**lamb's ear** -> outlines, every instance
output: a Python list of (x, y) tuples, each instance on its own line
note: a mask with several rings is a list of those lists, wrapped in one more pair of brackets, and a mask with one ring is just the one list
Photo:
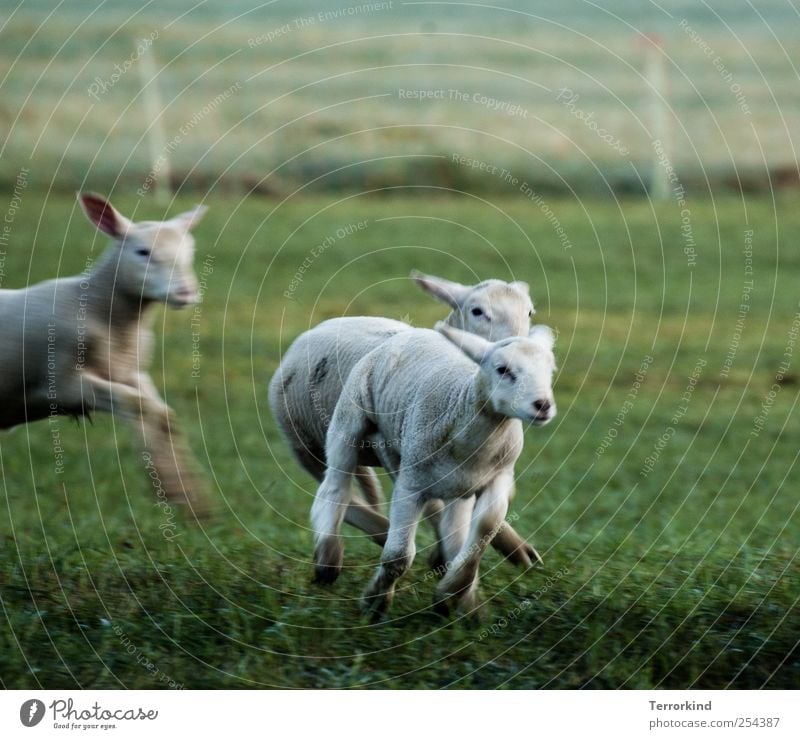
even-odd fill
[(422, 289), (437, 299), (445, 303), (454, 309), (458, 309), (462, 304), (473, 288), (441, 278), (429, 275), (413, 270), (410, 276)]
[(180, 214), (174, 218), (172, 220), (187, 230), (192, 230), (199, 222), (207, 211), (209, 207), (202, 205), (198, 205), (191, 210)]
[(92, 193), (79, 193), (78, 198), (85, 215), (99, 230), (117, 239), (123, 238), (130, 230), (132, 226), (132, 222), (123, 216), (103, 197)]
[(523, 281), (514, 281), (508, 284), (526, 296), (530, 296), (530, 287), (528, 283)]
[(552, 351), (555, 341), (555, 335), (552, 329), (545, 325), (536, 325), (531, 328), (529, 332), (529, 338), (534, 340), (546, 347), (548, 350)]
[(435, 325), (435, 329), (439, 332), (455, 345), (461, 349), (464, 354), (478, 364), (481, 364), (493, 346), (492, 342), (474, 334), (455, 328), (441, 321)]

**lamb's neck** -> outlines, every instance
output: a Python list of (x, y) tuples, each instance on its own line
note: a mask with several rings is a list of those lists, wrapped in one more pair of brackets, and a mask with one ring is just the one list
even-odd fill
[[(465, 383), (459, 391), (458, 410), (461, 418), (467, 419), (464, 430), (469, 437), (478, 440), (485, 440), (497, 434), (502, 433), (514, 424), (514, 420), (495, 412), (491, 405), (488, 389), (481, 373), (477, 372), (470, 382)], [(479, 441), (478, 446), (482, 446), (483, 441)]]
[(152, 302), (129, 290), (117, 281), (118, 255), (118, 247), (110, 247), (100, 258), (91, 271), (80, 280), (81, 303), (85, 303), (87, 314), (99, 322), (109, 324), (117, 330), (130, 329), (141, 323), (143, 318), (152, 306)]

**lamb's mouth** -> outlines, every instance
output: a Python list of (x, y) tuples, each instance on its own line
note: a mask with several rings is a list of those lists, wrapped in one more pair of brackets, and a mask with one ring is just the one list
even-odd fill
[(181, 292), (176, 294), (171, 294), (167, 297), (166, 301), (169, 306), (175, 309), (181, 309), (199, 303), (199, 296), (193, 292)]

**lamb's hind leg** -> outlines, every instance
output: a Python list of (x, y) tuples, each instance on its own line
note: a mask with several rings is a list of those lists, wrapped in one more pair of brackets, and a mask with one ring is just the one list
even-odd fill
[(366, 504), (373, 508), (378, 508), (385, 500), (380, 482), (374, 469), (367, 466), (359, 465), (356, 471), (356, 480), (360, 488), (363, 493)]
[(345, 520), (350, 524), (363, 531), (374, 541), (381, 546), (385, 544), (389, 526), (389, 520), (378, 512), (378, 507), (383, 501), (383, 495), (381, 487), (374, 469), (364, 466), (357, 466), (356, 471), (356, 480), (365, 497), (353, 495), (345, 515)]
[(528, 569), (535, 564), (542, 564), (543, 560), (536, 549), (515, 530), (508, 522), (504, 521), (492, 542), (492, 546), (510, 562)]
[[(516, 531), (507, 521), (504, 520), (492, 542), (492, 547), (502, 554), (505, 558), (513, 564), (527, 568), (531, 567), (536, 563), (542, 564), (543, 560), (535, 548)], [(514, 498), (514, 480), (506, 478), (508, 488), (506, 493), (509, 503)]]
[[(387, 518), (374, 510), (374, 505), (368, 500), (366, 501), (357, 494), (353, 494), (347, 508), (344, 519), (347, 523), (364, 532), (376, 543), (382, 547), (385, 543), (389, 526), (389, 522)], [(293, 447), (293, 452), (303, 468), (311, 474), (318, 482), (322, 483), (326, 471), (326, 467), (322, 460), (324, 451), (317, 454), (310, 450), (298, 445)], [(366, 469), (378, 480), (373, 470), (359, 466), (356, 470), (356, 479), (362, 490), (372, 482), (365, 482), (361, 471)]]
[(312, 506), (311, 521), (315, 537), (315, 581), (322, 583), (331, 583), (336, 580), (341, 570), (343, 559), (343, 546), (340, 534), (341, 525), (350, 507), (352, 480), (357, 468), (360, 445), (367, 429), (367, 418), (357, 402), (337, 405), (326, 439), (326, 457), (328, 465)]
[[(378, 513), (377, 508), (384, 501), (383, 492), (374, 470), (368, 467), (358, 466), (356, 470), (356, 480), (364, 498), (353, 492), (351, 504), (345, 516), (346, 522), (365, 532), (376, 543), (383, 546), (388, 528), (388, 519)], [(300, 432), (302, 421), (292, 419), (286, 400), (283, 396), (280, 400), (275, 401), (276, 415), (293, 452), (300, 465), (319, 482), (323, 480), (326, 469), (326, 454), (324, 446), (318, 446), (314, 439), (314, 435)], [(325, 427), (329, 428), (330, 424), (326, 422)]]
[(389, 529), (389, 520), (384, 516), (376, 512), (357, 496), (353, 496), (350, 501), (345, 512), (345, 521), (349, 524), (362, 531), (374, 542), (380, 546), (384, 547)]
[[(527, 568), (533, 567), (537, 563), (542, 564), (543, 560), (536, 549), (513, 528), (508, 521), (503, 521), (496, 535), (492, 540), (491, 545), (510, 562), (515, 565)], [(441, 501), (431, 501), (425, 509), (425, 516), (430, 518), (433, 525), (437, 540), (429, 558), (429, 566), (435, 573), (443, 573), (453, 556), (447, 553), (447, 539), (455, 541), (453, 534), (454, 530), (452, 522), (445, 521), (444, 508), (431, 508), (431, 503), (437, 503), (441, 505)], [(458, 517), (469, 516), (474, 505), (474, 497), (463, 501), (459, 501), (458, 506)]]

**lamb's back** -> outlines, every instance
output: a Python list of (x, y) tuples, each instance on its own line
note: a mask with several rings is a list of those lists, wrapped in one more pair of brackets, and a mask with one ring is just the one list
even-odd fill
[(366, 355), (389, 339), (411, 329), (407, 324), (390, 319), (377, 317), (342, 317), (328, 320), (305, 332), (295, 340), (285, 354), (270, 384), (270, 402), (273, 412), (286, 433), (298, 438), (301, 444), (315, 452), (324, 448), (326, 432), (344, 385), (354, 366)]

